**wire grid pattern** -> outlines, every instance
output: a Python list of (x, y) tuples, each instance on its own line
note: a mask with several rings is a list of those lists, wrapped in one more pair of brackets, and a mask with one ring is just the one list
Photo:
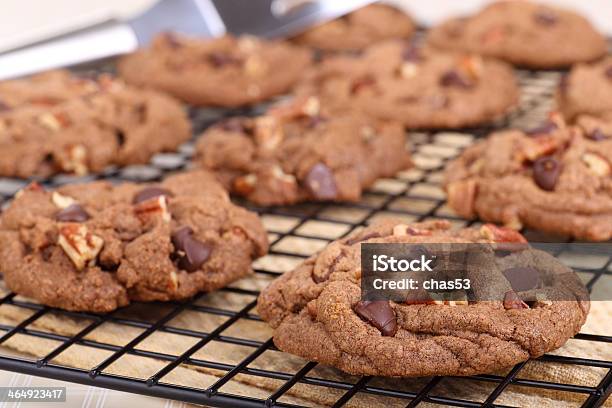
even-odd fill
[[(403, 381), (416, 385), (410, 390), (397, 388), (379, 378), (343, 376), (331, 379), (317, 374), (318, 363), (304, 361), (295, 370), (283, 371), (255, 365), (258, 359), (268, 352), (278, 352), (270, 338), (263, 339), (231, 334), (234, 327), (245, 321), (264, 324), (255, 312), (258, 289), (247, 279), (213, 294), (202, 294), (187, 302), (171, 302), (163, 304), (163, 313), (152, 313), (147, 318), (135, 317), (121, 311), (105, 315), (62, 311), (37, 304), (8, 292), (0, 299), (0, 307), (9, 306), (28, 311), (29, 315), (15, 325), (0, 324), (0, 346), (17, 335), (53, 340), (57, 346), (34, 360), (0, 355), (0, 369), (8, 370), (96, 386), (214, 406), (252, 406), (283, 407), (296, 406), (283, 399), (297, 384), (314, 386), (338, 396), (333, 406), (340, 407), (362, 394), (401, 401), (409, 408), (425, 402), (442, 406), (475, 407), (503, 407), (497, 400), (510, 386), (521, 386), (579, 394), (583, 396), (582, 407), (598, 407), (607, 399), (612, 388), (612, 361), (546, 354), (538, 360), (550, 363), (596, 367), (606, 370), (599, 383), (590, 386), (558, 383), (520, 378), (521, 371), (527, 363), (518, 364), (504, 375), (476, 375), (465, 380), (491, 384), (491, 391), (482, 399), (474, 400), (438, 394), (435, 388), (446, 378), (442, 377)], [(271, 254), (255, 263), (255, 279), (270, 280), (289, 268), (277, 265), (296, 264), (330, 242), (366, 225), (382, 216), (394, 216), (410, 221), (433, 219), (447, 219), (457, 226), (475, 225), (457, 217), (445, 206), (444, 194), (439, 184), (445, 163), (478, 138), (486, 135), (492, 129), (510, 126), (525, 127), (540, 122), (552, 106), (552, 93), (561, 73), (519, 71), (519, 77), (523, 91), (519, 106), (512, 114), (489, 127), (453, 132), (410, 132), (409, 139), (417, 168), (400, 173), (396, 178), (379, 180), (359, 203), (310, 204), (266, 209), (250, 207), (260, 213), (270, 235)], [(144, 181), (156, 180), (170, 172), (186, 168), (193, 149), (193, 141), (182, 146), (177, 153), (156, 155), (149, 165), (109, 169), (104, 174), (81, 178), (58, 176), (44, 181), (47, 186), (97, 179)], [(136, 356), (164, 362), (164, 366), (146, 378), (131, 378), (113, 373), (108, 367), (127, 356)], [(233, 394), (222, 389), (239, 375), (251, 377), (254, 384), (259, 379), (276, 380), (279, 385), (265, 398)], [(55, 359), (75, 345), (106, 351), (108, 355), (95, 366), (75, 368), (55, 363)], [(186, 366), (219, 371), (217, 382), (197, 388), (172, 383), (169, 379), (174, 369)], [(179, 353), (170, 354), (146, 349), (142, 344), (157, 333), (178, 335), (193, 339), (192, 345)], [(36, 328), (34, 324), (49, 313), (87, 323), (76, 333), (65, 335)], [(94, 340), (90, 335), (108, 323), (140, 331), (130, 341), (120, 345)], [(235, 346), (247, 350), (237, 362), (229, 363), (221, 359), (199, 358), (198, 353), (213, 343)], [(257, 111), (207, 110), (190, 111), (197, 133), (221, 117), (238, 114), (253, 114)], [(575, 268), (585, 276), (590, 291), (604, 275), (612, 275), (612, 259), (606, 259), (595, 267), (588, 266)], [(217, 322), (207, 330), (181, 327), (172, 323), (184, 313), (204, 314)], [(0, 204), (25, 185), (26, 181), (0, 179)], [(581, 341), (611, 344), (612, 336), (580, 334), (574, 337)], [(215, 301), (217, 293), (242, 298), (238, 306)], [(542, 235), (534, 231), (523, 231), (530, 240), (543, 240)], [(159, 305), (139, 305), (154, 310)], [(280, 359), (290, 359), (289, 355), (281, 353)]]

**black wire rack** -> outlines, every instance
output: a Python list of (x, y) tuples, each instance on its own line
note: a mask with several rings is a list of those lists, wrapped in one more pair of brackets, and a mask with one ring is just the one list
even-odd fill
[[(234, 328), (244, 323), (265, 325), (256, 314), (255, 306), (260, 286), (286, 270), (288, 266), (274, 267), (275, 262), (294, 265), (328, 243), (366, 225), (381, 216), (395, 216), (411, 221), (446, 219), (459, 226), (475, 224), (454, 216), (446, 206), (439, 182), (446, 162), (475, 140), (493, 129), (510, 126), (525, 127), (541, 121), (552, 106), (552, 94), (561, 73), (520, 71), (519, 76), (523, 92), (519, 106), (512, 114), (489, 127), (451, 132), (410, 132), (409, 138), (417, 168), (399, 174), (396, 178), (381, 180), (357, 203), (331, 204), (304, 204), (291, 207), (252, 208), (260, 213), (270, 234), (271, 250), (269, 256), (255, 263), (255, 276), (212, 294), (202, 294), (189, 301), (158, 304), (139, 304), (105, 315), (69, 312), (40, 305), (7, 292), (0, 299), (0, 307), (11, 307), (25, 316), (12, 324), (0, 324), (0, 346), (8, 345), (17, 338), (46, 340), (54, 344), (42, 354), (30, 358), (0, 355), (0, 369), (123, 391), (218, 407), (294, 407), (310, 401), (306, 397), (296, 402), (294, 390), (300, 387), (312, 387), (327, 398), (327, 402), (313, 401), (313, 405), (351, 406), (359, 397), (367, 396), (370, 405), (381, 405), (414, 407), (420, 404), (465, 407), (504, 407), (504, 394), (517, 387), (535, 392), (565, 392), (573, 395), (577, 406), (598, 407), (606, 401), (612, 389), (612, 361), (585, 357), (548, 354), (538, 358), (539, 363), (599, 369), (601, 375), (594, 384), (580, 385), (532, 379), (521, 375), (529, 362), (520, 363), (504, 374), (398, 380), (344, 375), (338, 372), (331, 376), (321, 374), (329, 371), (312, 362), (301, 361), (290, 370), (278, 369), (279, 365), (263, 366), (255, 363), (265, 354), (275, 352), (281, 361), (295, 358), (277, 350), (269, 336), (258, 338)], [(188, 166), (193, 147), (193, 141), (182, 146), (177, 153), (156, 155), (149, 165), (110, 169), (103, 174), (84, 178), (58, 176), (43, 182), (50, 186), (95, 179), (151, 181)], [(125, 358), (151, 359), (160, 364), (147, 378), (135, 378), (113, 372), (113, 365)], [(88, 350), (104, 352), (104, 358), (90, 367), (73, 367), (57, 360), (75, 346)], [(612, 257), (600, 262), (596, 267), (573, 265), (585, 279), (590, 291), (603, 279), (612, 276)], [(159, 333), (190, 339), (189, 346), (178, 352), (148, 349), (144, 344)], [(186, 367), (215, 373), (211, 384), (178, 384), (170, 380), (174, 371)], [(191, 115), (197, 133), (216, 120), (229, 115), (254, 113), (254, 111), (192, 110)], [(447, 381), (461, 381), (465, 384), (483, 384), (487, 390), (477, 398), (441, 392), (440, 385)], [(122, 345), (102, 340), (92, 335), (108, 324), (138, 333)], [(68, 334), (46, 329), (36, 324), (50, 315), (79, 323), (79, 329)], [(229, 362), (214, 355), (199, 356), (200, 352), (213, 343), (240, 348), (239, 359)], [(0, 204), (7, 201), (28, 181), (0, 179)], [(182, 327), (174, 322), (188, 312), (214, 322), (208, 327)], [(233, 382), (246, 382), (252, 385), (266, 384), (255, 397), (226, 390)], [(612, 336), (578, 333), (573, 340), (611, 347)], [(523, 231), (529, 239), (543, 241), (542, 235), (534, 231)], [(224, 303), (218, 296), (241, 298), (237, 304)], [(130, 314), (131, 307), (139, 308), (140, 313)]]

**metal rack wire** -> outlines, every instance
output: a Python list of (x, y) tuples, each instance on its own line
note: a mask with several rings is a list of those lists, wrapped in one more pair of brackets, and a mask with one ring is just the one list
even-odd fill
[[(220, 291), (245, 299), (238, 307), (228, 307), (223, 303), (205, 302), (212, 294), (202, 294), (187, 302), (175, 302), (163, 305), (163, 313), (152, 312), (148, 319), (126, 316), (122, 312), (100, 315), (62, 311), (36, 304), (9, 293), (0, 298), (0, 307), (7, 306), (29, 311), (28, 316), (14, 324), (0, 324), (0, 345), (4, 345), (17, 335), (54, 341), (55, 347), (34, 359), (0, 355), (0, 369), (118, 390), (220, 407), (283, 407), (298, 406), (284, 400), (297, 385), (312, 386), (338, 395), (333, 407), (349, 405), (358, 395), (366, 394), (378, 398), (392, 398), (409, 407), (425, 403), (442, 406), (475, 407), (503, 407), (500, 398), (509, 388), (519, 386), (539, 390), (563, 391), (582, 396), (581, 406), (598, 408), (608, 398), (612, 389), (612, 361), (548, 354), (538, 359), (545, 364), (578, 365), (606, 370), (597, 384), (579, 385), (536, 380), (520, 377), (527, 363), (518, 364), (504, 375), (480, 375), (467, 377), (464, 381), (490, 384), (492, 389), (480, 400), (438, 393), (437, 388), (447, 378), (435, 377), (423, 380), (403, 380), (413, 388), (396, 387), (396, 383), (370, 377), (352, 378), (347, 377), (329, 378), (315, 374), (318, 364), (306, 361), (294, 371), (284, 371), (252, 365), (260, 356), (276, 349), (271, 339), (261, 340), (232, 334), (231, 329), (242, 321), (261, 322), (255, 311), (258, 289), (238, 283)], [(446, 162), (463, 148), (490, 131), (490, 127), (462, 131), (456, 134), (428, 132), (410, 133), (417, 169), (401, 173), (397, 178), (378, 182), (359, 203), (341, 204), (309, 204), (272, 209), (252, 208), (261, 214), (270, 233), (271, 249), (268, 259), (278, 257), (298, 261), (308, 256), (315, 248), (341, 237), (383, 215), (393, 215), (415, 221), (436, 218), (448, 219), (459, 226), (472, 224), (454, 216), (446, 207), (439, 185), (440, 173)], [(541, 119), (550, 108), (553, 88), (560, 73), (520, 71), (523, 95), (519, 108), (507, 118), (494, 124), (493, 128), (528, 125)], [(150, 165), (108, 170), (105, 174), (92, 177), (114, 180), (155, 180), (167, 173), (186, 167), (194, 146), (189, 142), (175, 154), (157, 155)], [(164, 366), (146, 378), (132, 378), (112, 373), (108, 368), (129, 355), (162, 361)], [(105, 351), (108, 355), (94, 366), (77, 368), (57, 363), (56, 358), (75, 345)], [(200, 387), (180, 385), (167, 380), (174, 370), (185, 365), (220, 372), (212, 384)], [(224, 387), (238, 376), (273, 380), (279, 385), (267, 391), (267, 397), (244, 396), (225, 391)], [(146, 350), (141, 344), (157, 332), (193, 338), (191, 346), (179, 353)], [(247, 348), (249, 352), (237, 363), (198, 357), (197, 353), (213, 342)], [(107, 323), (141, 331), (127, 343), (119, 345), (92, 339), (90, 335)], [(50, 314), (87, 322), (77, 332), (68, 335), (36, 328), (36, 322)], [(185, 313), (195, 313), (222, 319), (211, 331), (176, 326), (172, 321)], [(587, 276), (587, 287), (592, 290), (602, 278), (612, 274), (612, 257), (595, 268), (577, 268)], [(194, 110), (191, 115), (197, 132), (219, 118), (236, 112), (208, 110)], [(25, 181), (0, 179), (0, 202), (9, 200)], [(264, 261), (256, 263), (256, 278), (269, 279), (281, 273)], [(579, 333), (575, 338), (580, 341), (607, 344), (612, 343), (612, 333), (608, 336)], [(81, 180), (59, 176), (45, 182), (52, 186)], [(539, 238), (535, 231), (524, 231), (529, 238)], [(320, 233), (322, 224), (333, 232)]]

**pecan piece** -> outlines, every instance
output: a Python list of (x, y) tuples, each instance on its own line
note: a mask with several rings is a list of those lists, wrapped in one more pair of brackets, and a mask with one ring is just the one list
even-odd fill
[(96, 259), (104, 244), (103, 239), (90, 233), (85, 225), (76, 223), (67, 223), (60, 226), (59, 231), (58, 243), (73, 263), (78, 271), (83, 270), (86, 266), (93, 267), (96, 263)]
[(140, 202), (134, 206), (134, 211), (136, 215), (142, 222), (146, 222), (151, 219), (155, 217), (160, 217), (162, 221), (167, 222), (171, 222), (171, 215), (168, 209), (167, 198), (165, 195), (159, 195), (159, 196)]
[(450, 183), (447, 187), (447, 197), (449, 206), (459, 215), (465, 218), (472, 219), (475, 215), (475, 203), (477, 194), (478, 186), (476, 181), (471, 179), (461, 180)]

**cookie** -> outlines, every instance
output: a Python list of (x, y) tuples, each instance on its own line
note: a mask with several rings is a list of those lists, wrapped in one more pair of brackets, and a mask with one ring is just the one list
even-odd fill
[(477, 216), (482, 220), (501, 223), (517, 229), (523, 226), (551, 233), (574, 237), (582, 240), (603, 241), (612, 239), (612, 177), (611, 172), (612, 138), (598, 132), (584, 133), (581, 128), (567, 126), (557, 113), (541, 126), (527, 131), (509, 130), (494, 133), (487, 138), (466, 149), (459, 158), (449, 164), (446, 170), (445, 187), (448, 194), (448, 203), (461, 217), (470, 218)]
[(121, 76), (130, 84), (149, 87), (167, 92), (190, 104), (201, 106), (235, 107), (253, 104), (287, 92), (296, 82), (304, 69), (310, 64), (311, 54), (308, 50), (280, 41), (267, 41), (248, 36), (236, 38), (229, 36), (216, 39), (190, 39), (171, 34), (164, 34), (156, 38), (150, 48), (141, 50), (120, 60), (118, 66)]
[(504, 63), (472, 55), (441, 52), (400, 41), (389, 41), (369, 47), (361, 56), (335, 56), (327, 58), (319, 65), (311, 70), (298, 88), (297, 93), (318, 95), (323, 105), (335, 111), (355, 110), (382, 120), (395, 120), (410, 128), (455, 128), (483, 124), (503, 115), (517, 103), (519, 92), (512, 68)]
[(573, 12), (551, 6), (525, 1), (499, 1), (487, 6), (475, 15), (463, 18), (453, 18), (432, 29), (428, 36), (428, 43), (439, 48), (449, 50), (461, 50), (487, 56), (499, 58), (519, 66), (539, 69), (562, 68), (577, 62), (592, 61), (604, 55), (607, 49), (606, 40), (585, 18)]
[(258, 300), (258, 313), (275, 328), (274, 343), (281, 350), (324, 364), (336, 367), (351, 374), (389, 376), (471, 375), (491, 372), (543, 354), (560, 346), (578, 331), (584, 322), (589, 308), (588, 301), (552, 301), (539, 297), (529, 304), (520, 300), (519, 295), (500, 272), (513, 262), (539, 268), (546, 267), (554, 262), (551, 271), (564, 273), (572, 272), (549, 256), (535, 266), (531, 249), (496, 259), (489, 278), (494, 274), (508, 290), (500, 301), (424, 301), (394, 302), (385, 300), (363, 301), (361, 297), (360, 243), (465, 243), (524, 242), (524, 238), (517, 232), (487, 224), (480, 229), (470, 228), (452, 231), (447, 220), (408, 225), (392, 220), (385, 220), (333, 243), (291, 271), (284, 274), (263, 291)]
[(373, 184), (377, 178), (391, 176), (411, 165), (404, 131), (399, 124), (378, 122), (352, 115), (328, 116), (322, 113), (318, 99), (313, 97), (295, 99), (272, 108), (265, 115), (254, 118), (235, 118), (219, 123), (205, 131), (198, 142), (196, 158), (204, 168), (213, 171), (232, 192), (262, 206), (293, 204), (302, 201), (358, 201), (364, 189)]
[(191, 126), (181, 104), (169, 96), (154, 91), (135, 88), (107, 75), (91, 78), (76, 77), (66, 71), (59, 71), (29, 78), (0, 83), (0, 100), (6, 105), (0, 112), (0, 176), (27, 178), (32, 177), (46, 177), (61, 173), (71, 173), (79, 175), (101, 171), (110, 165), (127, 165), (147, 162), (155, 153), (174, 150), (191, 137)]
[(114, 186), (104, 181), (62, 187), (51, 192), (34, 183), (22, 191), (0, 217), (0, 270), (8, 287), (16, 293), (35, 299), (43, 304), (69, 310), (99, 312), (108, 312), (134, 301), (165, 301), (189, 298), (199, 292), (218, 289), (250, 273), (252, 260), (267, 253), (267, 236), (257, 215), (232, 204), (222, 186), (208, 173), (198, 171), (171, 176), (159, 184), (137, 184), (127, 183)]
[(295, 43), (325, 51), (358, 51), (380, 41), (391, 39), (406, 39), (411, 37), (415, 30), (415, 26), (411, 18), (402, 11), (392, 6), (383, 4), (371, 4), (332, 21), (317, 26), (297, 36), (293, 39)]
[(574, 120), (579, 114), (596, 115), (600, 115), (608, 112), (612, 112), (612, 57), (608, 57), (599, 62), (591, 64), (578, 64), (572, 68), (569, 74), (563, 77), (556, 95), (557, 104), (559, 109), (569, 121)]

